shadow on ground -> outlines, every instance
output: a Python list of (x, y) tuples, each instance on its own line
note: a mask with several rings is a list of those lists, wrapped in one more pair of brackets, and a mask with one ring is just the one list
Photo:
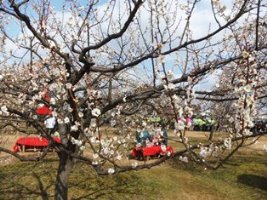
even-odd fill
[(243, 174), (239, 176), (238, 177), (238, 182), (254, 188), (257, 188), (262, 190), (267, 191), (267, 177), (261, 176), (250, 174)]
[[(39, 163), (35, 164), (29, 163), (20, 163), (9, 166), (2, 167), (0, 170), (0, 199), (3, 200), (17, 199), (42, 200), (54, 199), (54, 189), (57, 164), (52, 161), (46, 161), (46, 163)], [(102, 177), (98, 176), (88, 167), (83, 167), (83, 165), (77, 165), (77, 169), (71, 175), (69, 181), (69, 199), (74, 200), (79, 200), (84, 199), (88, 200), (105, 199), (150, 199), (146, 197), (147, 191), (153, 192), (153, 187), (142, 187), (145, 185), (140, 183), (140, 178), (134, 175), (127, 175), (127, 174), (115, 176)]]

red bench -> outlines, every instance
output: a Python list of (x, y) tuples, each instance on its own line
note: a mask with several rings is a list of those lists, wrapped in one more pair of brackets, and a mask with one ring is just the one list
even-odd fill
[(147, 147), (136, 147), (132, 150), (131, 155), (134, 158), (141, 159), (145, 159), (151, 157), (163, 156), (167, 155), (170, 156), (174, 154), (174, 151), (172, 147), (171, 146), (167, 146), (167, 147), (163, 145), (153, 145), (155, 146)]
[[(43, 137), (30, 136), (28, 137), (22, 137), (17, 140), (13, 148), (13, 150), (14, 152), (23, 151), (23, 152), (27, 150), (41, 150), (47, 147), (48, 147), (49, 141), (49, 140)], [(58, 137), (53, 137), (53, 140), (57, 143), (61, 143), (60, 138)]]

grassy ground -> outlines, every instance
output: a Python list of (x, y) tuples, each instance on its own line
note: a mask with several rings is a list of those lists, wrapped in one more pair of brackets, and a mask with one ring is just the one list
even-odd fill
[[(154, 200), (158, 199), (171, 200), (195, 200), (193, 199), (202, 200), (229, 200), (227, 199), (236, 200), (256, 200), (267, 199), (267, 162), (266, 155), (262, 154), (247, 155), (239, 154), (232, 158), (228, 164), (216, 171), (207, 171), (201, 168), (189, 167), (174, 160), (157, 167), (149, 170), (137, 171), (111, 176), (99, 177), (95, 175), (91, 168), (81, 163), (77, 165), (70, 178), (70, 199), (123, 199)], [(15, 162), (11, 164), (0, 167), (0, 199), (53, 199), (53, 194), (57, 163), (53, 156), (45, 162), (33, 163), (27, 163)]]
[[(112, 176), (98, 177), (90, 167), (78, 162), (70, 178), (69, 191), (70, 199), (85, 199), (122, 200), (126, 199), (137, 200), (213, 200), (258, 200), (267, 199), (267, 153), (262, 151), (263, 145), (267, 143), (267, 136), (264, 136), (256, 143), (249, 147), (244, 148), (236, 155), (223, 167), (215, 171), (211, 171), (191, 165), (186, 165), (177, 160), (173, 160), (156, 167), (149, 170), (135, 171)], [(53, 199), (54, 186), (57, 167), (57, 161), (54, 153), (50, 153), (49, 157), (44, 162), (32, 163), (14, 161), (10, 156), (0, 153), (0, 200), (15, 199), (27, 199), (31, 200), (40, 199)], [(12, 135), (2, 139), (2, 144), (8, 148), (12, 149), (14, 142), (19, 135)], [(204, 133), (192, 132), (189, 135), (193, 140), (207, 137)]]

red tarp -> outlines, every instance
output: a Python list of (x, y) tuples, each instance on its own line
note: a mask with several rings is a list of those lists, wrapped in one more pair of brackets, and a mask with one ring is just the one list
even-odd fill
[[(22, 146), (25, 146), (25, 149), (30, 148), (43, 148), (47, 147), (49, 143), (48, 139), (41, 137), (37, 137), (31, 136), (33, 137), (22, 137), (17, 140), (16, 143), (13, 148), (14, 152), (18, 152)], [(57, 143), (61, 143), (60, 138), (58, 137), (53, 137), (53, 140)]]
[(41, 115), (51, 115), (52, 114), (52, 110), (48, 108), (50, 107), (47, 106), (45, 105), (41, 107), (36, 109), (36, 114)]
[(138, 155), (147, 156), (166, 155), (169, 153), (172, 155), (173, 155), (174, 151), (172, 147), (170, 146), (165, 147), (158, 145), (154, 145), (156, 146), (146, 147), (135, 147), (132, 151), (132, 155), (133, 157), (137, 157)]

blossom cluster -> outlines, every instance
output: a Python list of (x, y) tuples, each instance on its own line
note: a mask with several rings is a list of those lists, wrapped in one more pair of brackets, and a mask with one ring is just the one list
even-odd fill
[(245, 51), (241, 54), (243, 55), (243, 60), (237, 66), (236, 71), (236, 75), (237, 79), (234, 83), (235, 93), (238, 97), (237, 102), (233, 104), (235, 111), (236, 109), (236, 114), (234, 118), (235, 123), (235, 128), (238, 135), (251, 135), (250, 129), (254, 126), (253, 118), (257, 113), (256, 107), (257, 93), (257, 87), (259, 83), (259, 78), (257, 75), (257, 52), (249, 53)]

